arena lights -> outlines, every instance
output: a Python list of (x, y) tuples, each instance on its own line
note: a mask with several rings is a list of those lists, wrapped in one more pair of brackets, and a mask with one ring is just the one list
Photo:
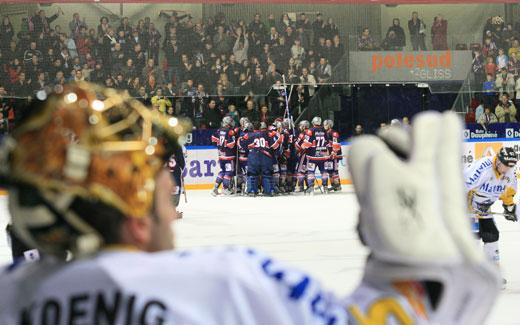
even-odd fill
[(104, 101), (98, 100), (97, 99), (93, 101), (91, 105), (92, 109), (96, 110), (97, 111), (103, 111), (105, 107)]
[(68, 94), (64, 96), (64, 100), (66, 104), (70, 104), (75, 103), (78, 99), (78, 97), (76, 93), (68, 93)]
[(178, 125), (178, 119), (174, 117), (171, 117), (168, 121), (169, 126), (174, 127)]

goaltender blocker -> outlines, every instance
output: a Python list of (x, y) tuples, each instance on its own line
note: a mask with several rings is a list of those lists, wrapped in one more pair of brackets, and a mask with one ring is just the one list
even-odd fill
[[(253, 249), (241, 248), (217, 248), (173, 252), (172, 222), (176, 214), (170, 198), (172, 179), (163, 164), (177, 144), (174, 137), (186, 130), (178, 120), (167, 120), (134, 101), (109, 91), (92, 92), (93, 85), (79, 84), (66, 87), (62, 93), (50, 94), (46, 102), (34, 102), (28, 114), (2, 147), (0, 167), (5, 185), (9, 187), (9, 204), (15, 232), (30, 246), (35, 246), (44, 253), (41, 260), (7, 267), (0, 275), (0, 324), (7, 324), (373, 324), (482, 324), (498, 293), (498, 274), (474, 245), (466, 216), (458, 141), (461, 127), (455, 115), (424, 114), (415, 121), (412, 148), (402, 131), (389, 132), (384, 139), (367, 136), (354, 141), (349, 161), (357, 196), (361, 205), (359, 231), (361, 238), (370, 251), (363, 278), (358, 288), (347, 298), (340, 300), (323, 290), (315, 279)], [(69, 263), (53, 256), (62, 256), (68, 250), (74, 257)]]

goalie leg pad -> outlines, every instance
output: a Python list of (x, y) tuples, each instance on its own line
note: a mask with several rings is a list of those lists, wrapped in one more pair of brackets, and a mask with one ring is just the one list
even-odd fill
[(488, 243), (497, 242), (499, 239), (499, 232), (497, 228), (493, 219), (479, 219), (479, 233), (481, 238), (484, 243)]

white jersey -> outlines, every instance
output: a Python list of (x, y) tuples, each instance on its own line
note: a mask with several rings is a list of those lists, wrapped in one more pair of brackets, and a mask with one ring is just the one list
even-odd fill
[[(390, 324), (396, 324), (397, 315), (408, 318), (415, 324), (426, 324), (424, 318), (416, 317), (410, 303), (389, 286), (380, 290), (368, 285), (361, 285), (348, 300), (340, 300), (322, 289), (318, 283), (307, 274), (287, 267), (252, 249), (229, 247), (180, 252), (172, 251), (157, 253), (106, 251), (93, 258), (66, 263), (48, 259), (36, 262), (30, 262), (4, 270), (0, 277), (0, 325), (19, 324), (201, 324), (205, 325), (220, 324), (233, 325), (264, 324), (355, 324), (364, 323), (372, 317), (381, 317), (381, 307), (385, 310), (384, 316)], [(375, 309), (379, 310), (375, 316), (370, 313)]]
[(510, 168), (508, 172), (504, 175), (499, 175), (495, 167), (495, 163), (496, 157), (485, 157), (476, 161), (464, 170), (464, 175), (466, 191), (472, 194), (472, 200), (471, 204), (474, 210), (478, 210), (478, 205), (491, 205), (496, 201), (500, 199), (507, 205), (513, 204), (512, 200), (517, 188), (517, 180), (516, 173), (514, 168)]

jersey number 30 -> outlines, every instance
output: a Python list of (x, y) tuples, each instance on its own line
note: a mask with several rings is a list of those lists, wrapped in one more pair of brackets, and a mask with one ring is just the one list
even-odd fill
[(258, 138), (254, 139), (254, 141), (255, 147), (260, 148), (266, 148), (266, 140), (263, 138)]

